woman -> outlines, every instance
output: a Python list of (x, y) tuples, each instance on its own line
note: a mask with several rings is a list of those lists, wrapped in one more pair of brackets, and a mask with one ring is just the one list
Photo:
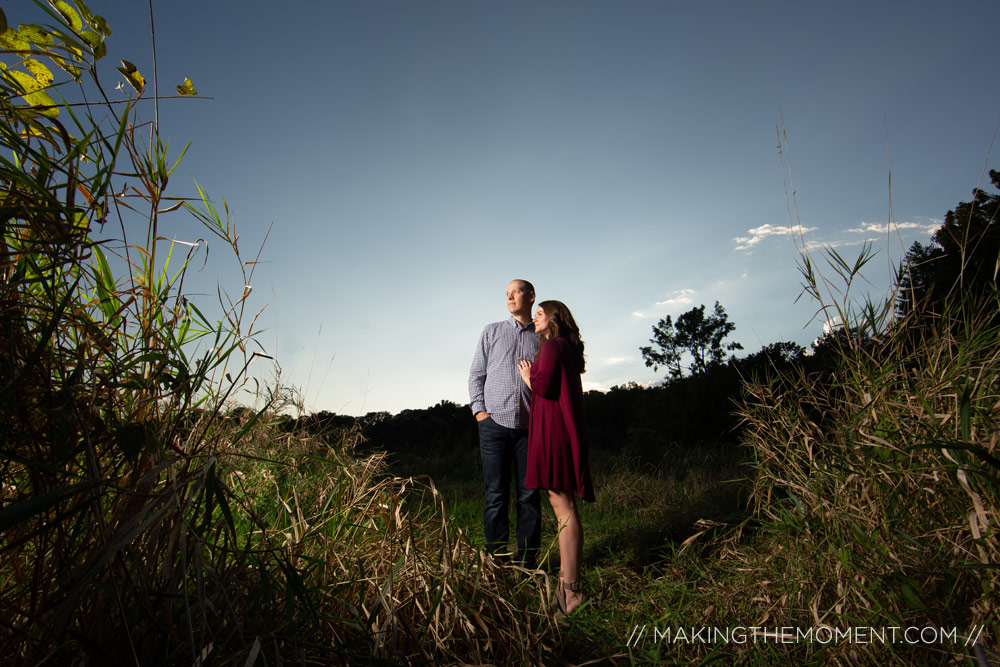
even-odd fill
[(585, 368), (583, 343), (580, 338), (579, 330), (568, 308), (560, 301), (548, 300), (538, 305), (533, 322), (542, 344), (533, 363), (520, 359), (519, 368), (523, 380), (532, 389), (532, 401), (529, 420), (529, 435), (526, 488), (546, 489), (559, 525), (559, 539), (561, 571), (555, 598), (563, 614), (570, 614), (586, 599), (579, 576), (579, 568), (582, 555), (583, 532), (576, 504), (576, 497), (589, 501), (595, 500), (588, 462), (588, 446), (583, 415), (583, 397), (581, 376)]

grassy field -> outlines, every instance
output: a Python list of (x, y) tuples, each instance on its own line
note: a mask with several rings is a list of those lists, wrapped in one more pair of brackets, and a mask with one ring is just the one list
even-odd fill
[[(584, 577), (595, 599), (553, 645), (561, 661), (683, 664), (717, 661), (770, 665), (778, 659), (802, 664), (980, 664), (996, 660), (998, 547), (993, 510), (998, 502), (997, 458), (1000, 357), (995, 301), (960, 296), (932, 315), (917, 313), (865, 335), (844, 335), (835, 341), (836, 363), (813, 373), (799, 367), (746, 383), (739, 410), (743, 423), (741, 442), (710, 446), (669, 443), (646, 437), (614, 454), (593, 447), (598, 502), (581, 506), (585, 532)], [(415, 452), (392, 459), (390, 471), (398, 475), (427, 474), (437, 479), (449, 520), (481, 547), (481, 484), (475, 447), (447, 449), (427, 458)], [(544, 533), (550, 550), (541, 568), (552, 575), (558, 571), (553, 516), (547, 510)], [(761, 627), (761, 641), (724, 633)], [(705, 641), (705, 631), (725, 638)], [(678, 630), (695, 638), (677, 640)]]
[[(11, 664), (273, 665), (278, 664), (797, 664), (904, 665), (1000, 663), (1000, 537), (996, 528), (1000, 491), (1000, 299), (992, 282), (981, 292), (940, 285), (946, 299), (893, 316), (894, 297), (856, 302), (849, 294), (869, 256), (850, 264), (829, 250), (826, 262), (843, 285), (832, 289), (806, 252), (801, 269), (807, 291), (827, 317), (847, 323), (828, 341), (826, 366), (792, 366), (744, 381), (736, 410), (742, 425), (739, 443), (678, 443), (653, 430), (635, 431), (612, 449), (595, 439), (592, 454), (598, 502), (584, 507), (584, 579), (594, 599), (562, 629), (552, 618), (547, 599), (558, 567), (553, 515), (545, 514), (546, 554), (540, 572), (527, 574), (499, 565), (481, 552), (481, 485), (476, 449), (467, 442), (362, 454), (360, 430), (345, 428), (324, 438), (286, 427), (295, 398), (283, 387), (258, 384), (246, 371), (263, 354), (248, 298), (259, 256), (241, 256), (235, 222), (207, 194), (181, 201), (167, 192), (179, 155), (159, 138), (157, 122), (138, 113), (146, 79), (132, 67), (119, 68), (131, 90), (123, 105), (84, 100), (108, 100), (98, 73), (110, 28), (82, 3), (40, 4), (59, 28), (11, 27), (0, 36), (12, 59), (0, 72), (0, 202), (3, 209), (3, 278), (0, 290), (0, 654)], [(164, 239), (165, 217), (189, 215), (242, 273), (232, 296), (220, 287), (217, 320), (183, 296), (184, 276), (205, 248)], [(919, 640), (782, 641), (786, 629), (916, 628)], [(767, 627), (763, 641), (706, 639), (699, 631)], [(54, 81), (77, 80), (86, 94), (73, 108), (50, 96)]]
[[(656, 656), (629, 649), (626, 643), (636, 624), (652, 623), (671, 617), (670, 608), (685, 595), (686, 582), (661, 580), (666, 567), (690, 550), (693, 554), (700, 539), (725, 528), (742, 524), (749, 516), (748, 500), (752, 483), (747, 451), (733, 444), (694, 446), (647, 444), (644, 451), (631, 446), (613, 455), (596, 447), (592, 453), (594, 478), (599, 501), (579, 504), (585, 531), (583, 574), (593, 601), (573, 618), (573, 625), (558, 646), (560, 658), (573, 663), (607, 658), (621, 664)], [(426, 455), (414, 452), (389, 457), (389, 473), (403, 477), (429, 475), (441, 493), (449, 521), (481, 549), (484, 543), (482, 524), (482, 480), (477, 448), (458, 448)], [(539, 567), (550, 576), (558, 577), (558, 549), (554, 514), (543, 498), (543, 557)]]

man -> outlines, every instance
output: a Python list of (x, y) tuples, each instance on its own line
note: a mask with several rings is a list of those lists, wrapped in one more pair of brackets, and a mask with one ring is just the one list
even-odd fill
[(473, 360), (469, 378), (470, 406), (478, 425), (485, 489), (484, 529), (488, 550), (505, 560), (509, 535), (508, 507), (510, 498), (511, 469), (513, 464), (517, 494), (516, 563), (530, 569), (535, 568), (540, 544), (541, 521), (540, 498), (538, 491), (524, 488), (527, 457), (528, 421), (531, 393), (519, 375), (518, 360), (534, 361), (539, 343), (532, 321), (531, 309), (535, 299), (534, 287), (529, 282), (519, 279), (511, 282), (506, 289), (507, 307), (512, 316), (508, 319), (487, 325), (482, 332)]

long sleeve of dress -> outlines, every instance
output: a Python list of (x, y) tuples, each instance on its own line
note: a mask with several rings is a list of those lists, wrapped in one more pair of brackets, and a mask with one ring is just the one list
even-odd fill
[(595, 497), (589, 470), (588, 443), (585, 424), (582, 386), (580, 373), (574, 369), (573, 350), (568, 342), (560, 337), (543, 342), (536, 362), (531, 366), (530, 375), (533, 396), (530, 418), (526, 488), (558, 489), (578, 494), (583, 500), (592, 501)]
[(530, 369), (531, 390), (535, 394), (551, 400), (559, 399), (561, 381), (560, 366), (561, 362), (558, 345), (555, 340), (548, 340), (543, 343), (537, 359)]

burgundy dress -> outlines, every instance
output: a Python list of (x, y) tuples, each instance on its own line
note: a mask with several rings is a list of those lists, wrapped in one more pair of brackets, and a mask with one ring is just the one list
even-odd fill
[(543, 342), (537, 359), (530, 369), (532, 400), (529, 421), (529, 440), (527, 456), (526, 488), (561, 490), (578, 494), (583, 500), (594, 501), (595, 497), (590, 475), (588, 456), (588, 445), (583, 412), (583, 396), (581, 378), (570, 343), (559, 337)]

